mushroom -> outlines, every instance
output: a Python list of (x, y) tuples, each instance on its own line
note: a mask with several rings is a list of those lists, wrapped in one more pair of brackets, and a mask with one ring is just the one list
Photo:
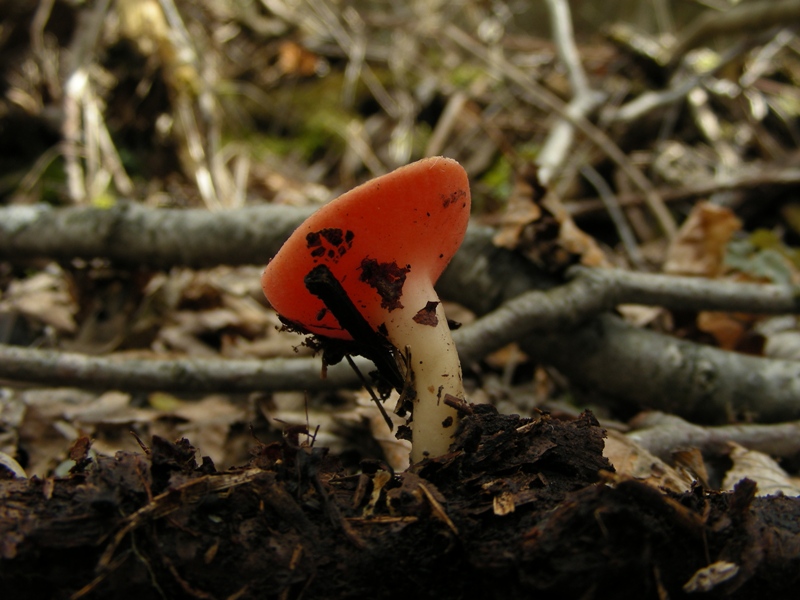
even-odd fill
[(320, 345), (353, 342), (347, 353), (367, 355), (391, 384), (412, 401), (412, 462), (447, 453), (456, 427), (458, 412), (444, 402), (448, 394), (464, 400), (460, 362), (441, 303), (433, 286), (462, 242), (470, 216), (470, 197), (467, 173), (456, 161), (438, 156), (417, 161), (352, 189), (315, 212), (290, 237), (262, 273), (262, 286), (267, 299), (285, 322), (298, 331), (313, 334)]

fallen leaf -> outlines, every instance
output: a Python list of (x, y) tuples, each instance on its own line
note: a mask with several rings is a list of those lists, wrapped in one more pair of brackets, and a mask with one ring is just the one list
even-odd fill
[(721, 274), (727, 245), (733, 234), (741, 229), (742, 223), (730, 209), (707, 202), (700, 202), (695, 205), (670, 245), (663, 268), (664, 273), (712, 277), (716, 277)]
[(131, 394), (114, 391), (110, 391), (104, 393), (92, 401), (76, 407), (71, 407), (64, 410), (63, 417), (76, 425), (79, 429), (88, 428), (95, 425), (125, 425), (152, 421), (152, 414), (148, 411), (131, 406)]
[(611, 463), (619, 476), (629, 476), (642, 481), (656, 488), (682, 493), (691, 489), (694, 480), (686, 473), (672, 467), (620, 432), (608, 430), (603, 454)]
[(756, 482), (758, 487), (758, 496), (767, 496), (781, 494), (788, 496), (800, 496), (800, 480), (790, 477), (773, 458), (766, 454), (754, 450), (750, 450), (733, 442), (729, 442), (730, 451), (729, 456), (733, 464), (725, 475), (722, 485), (722, 490), (732, 490), (737, 483), (746, 478)]
[(278, 51), (278, 67), (283, 74), (292, 75), (297, 75), (306, 77), (315, 75), (324, 63), (324, 60), (318, 55), (293, 41), (285, 41), (280, 44)]
[(185, 401), (180, 403), (169, 412), (163, 415), (153, 427), (155, 433), (168, 439), (182, 437), (192, 440), (192, 444), (197, 448), (199, 455), (209, 456), (216, 465), (226, 465), (229, 461), (227, 440), (234, 424), (246, 421), (246, 411), (242, 405), (232, 402), (227, 396), (211, 395), (197, 401)]
[(717, 586), (733, 578), (739, 573), (740, 567), (736, 564), (725, 561), (718, 561), (698, 570), (682, 588), (687, 593), (704, 592), (708, 592), (712, 590)]
[(538, 180), (538, 174), (534, 166), (516, 175), (514, 187), (494, 241), (496, 245), (520, 251), (533, 261), (552, 271), (562, 270), (577, 263), (592, 267), (608, 266), (609, 262), (595, 240), (579, 228), (554, 194), (547, 191)]
[(12, 281), (7, 288), (5, 296), (0, 302), (0, 311), (14, 311), (53, 327), (60, 332), (73, 333), (76, 329), (75, 317), (78, 308), (73, 298), (69, 292), (69, 287), (60, 269), (54, 272), (42, 271), (26, 279)]
[(696, 322), (699, 329), (704, 332), (712, 335), (722, 349), (729, 350), (735, 350), (746, 331), (745, 323), (732, 314), (712, 311), (703, 311), (698, 314)]

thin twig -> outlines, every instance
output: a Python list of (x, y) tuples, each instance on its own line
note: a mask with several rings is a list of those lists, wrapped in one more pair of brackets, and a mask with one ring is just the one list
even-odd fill
[(607, 135), (581, 116), (572, 115), (561, 100), (545, 88), (537, 85), (522, 71), (507, 61), (498, 60), (495, 56), (491, 56), (483, 47), (455, 25), (449, 24), (444, 29), (444, 34), (463, 49), (473, 54), (490, 66), (495, 68), (505, 77), (521, 88), (528, 96), (530, 101), (554, 112), (571, 123), (608, 156), (642, 192), (646, 202), (658, 221), (663, 231), (668, 238), (674, 237), (677, 227), (674, 220), (648, 179), (633, 165), (625, 154)]
[[(721, 179), (703, 181), (681, 188), (659, 189), (658, 192), (665, 202), (675, 202), (708, 196), (715, 193), (734, 190), (747, 190), (771, 186), (792, 186), (800, 183), (800, 169), (794, 167), (782, 168), (767, 164), (759, 165), (750, 164), (742, 166), (738, 174), (731, 174)], [(568, 213), (575, 218), (603, 211), (606, 207), (602, 199), (585, 198), (568, 201), (563, 203)], [(620, 206), (624, 207), (641, 204), (644, 200), (641, 194), (619, 194), (616, 199)]]
[(609, 216), (614, 224), (627, 255), (637, 270), (644, 270), (645, 262), (637, 242), (636, 237), (625, 216), (616, 197), (608, 184), (592, 166), (585, 165), (580, 168), (581, 173), (597, 191)]
[[(592, 90), (582, 65), (573, 34), (572, 21), (569, 6), (565, 0), (546, 0), (550, 14), (553, 37), (560, 58), (567, 70), (572, 88), (572, 98), (566, 108), (566, 112), (574, 118), (585, 118), (603, 101), (603, 94)], [(571, 119), (562, 118), (553, 125), (537, 159), (540, 168), (539, 177), (543, 184), (549, 183), (553, 175), (557, 172), (569, 153), (573, 143), (575, 127)]]

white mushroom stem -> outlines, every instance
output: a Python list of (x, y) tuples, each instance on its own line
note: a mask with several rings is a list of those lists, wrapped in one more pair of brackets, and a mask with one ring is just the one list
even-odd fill
[[(453, 440), (459, 413), (444, 402), (445, 396), (449, 394), (461, 399), (465, 399), (460, 362), (456, 347), (452, 338), (442, 304), (431, 287), (413, 290), (407, 281), (401, 300), (404, 308), (395, 309), (388, 313), (385, 323), (389, 341), (402, 352), (408, 348), (410, 358), (409, 375), (416, 394), (413, 405), (411, 462), (416, 463), (425, 458), (445, 454)], [(432, 302), (436, 304), (427, 323), (414, 321), (414, 317)]]

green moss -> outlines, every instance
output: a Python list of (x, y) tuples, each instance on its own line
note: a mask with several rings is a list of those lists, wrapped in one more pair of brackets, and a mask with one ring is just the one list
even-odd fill
[(793, 283), (794, 273), (800, 266), (800, 253), (797, 249), (786, 246), (779, 236), (772, 231), (764, 229), (758, 229), (747, 237), (731, 241), (726, 249), (725, 264), (730, 269), (744, 273), (756, 278), (765, 279), (774, 283), (787, 284)]
[(511, 164), (504, 155), (500, 154), (494, 162), (481, 178), (480, 180), (489, 190), (493, 195), (499, 199), (507, 200), (511, 193), (513, 188), (513, 173)]

